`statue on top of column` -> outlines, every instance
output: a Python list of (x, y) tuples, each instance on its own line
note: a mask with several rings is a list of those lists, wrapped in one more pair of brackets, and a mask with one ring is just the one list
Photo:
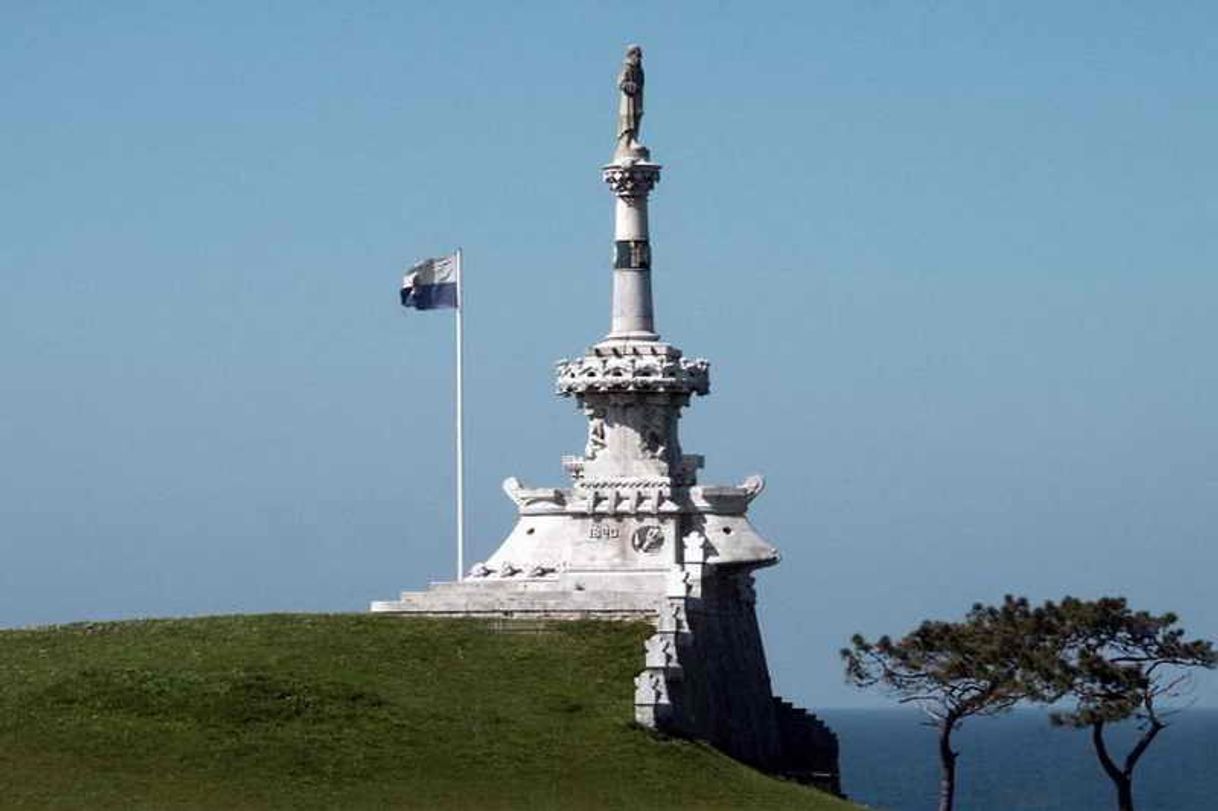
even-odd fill
[(627, 49), (621, 72), (618, 79), (618, 87), (620, 91), (616, 156), (636, 156), (647, 157), (647, 151), (639, 142), (639, 135), (644, 109), (644, 71), (642, 65), (642, 49), (636, 45), (631, 45)]

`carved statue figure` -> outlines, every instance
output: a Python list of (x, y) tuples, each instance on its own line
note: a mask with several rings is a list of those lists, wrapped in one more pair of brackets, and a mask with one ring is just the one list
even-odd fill
[(668, 416), (665, 410), (659, 407), (645, 407), (642, 422), (642, 449), (644, 453), (652, 458), (665, 459), (667, 452)]
[(603, 412), (596, 410), (590, 418), (589, 423), (588, 439), (585, 450), (585, 459), (595, 459), (600, 451), (606, 447), (605, 426), (605, 420)]
[(626, 153), (635, 151), (639, 144), (639, 136), (644, 109), (644, 73), (642, 65), (642, 49), (636, 45), (631, 45), (627, 49), (621, 72), (618, 79), (618, 86), (620, 93), (617, 133), (618, 153)]

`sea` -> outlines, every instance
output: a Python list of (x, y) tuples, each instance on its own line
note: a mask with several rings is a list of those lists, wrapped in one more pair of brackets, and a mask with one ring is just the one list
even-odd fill
[[(953, 738), (958, 754), (956, 811), (1115, 811), (1116, 789), (1100, 768), (1088, 732), (1051, 726), (1046, 713), (1027, 710), (990, 718), (969, 718)], [(816, 710), (838, 735), (843, 788), (849, 799), (870, 808), (888, 811), (935, 811), (939, 781), (936, 732), (922, 723), (925, 717), (910, 709)], [(1133, 775), (1136, 811), (1218, 811), (1218, 709), (1192, 709), (1176, 713), (1140, 760)], [(1126, 723), (1109, 730), (1110, 751), (1124, 756), (1137, 732)]]

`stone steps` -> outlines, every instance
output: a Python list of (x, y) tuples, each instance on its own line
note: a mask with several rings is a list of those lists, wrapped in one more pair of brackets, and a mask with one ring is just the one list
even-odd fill
[(779, 697), (774, 697), (774, 709), (782, 740), (783, 758), (781, 773), (788, 778), (840, 795), (841, 791), (838, 769), (838, 741), (834, 732), (817, 716)]
[(425, 592), (404, 592), (399, 600), (372, 603), (373, 612), (420, 615), (521, 616), (547, 616), (567, 618), (586, 617), (628, 617), (653, 618), (658, 610), (658, 600), (654, 596), (638, 592), (601, 590), (571, 591), (546, 582), (468, 581), (459, 583), (440, 584)]

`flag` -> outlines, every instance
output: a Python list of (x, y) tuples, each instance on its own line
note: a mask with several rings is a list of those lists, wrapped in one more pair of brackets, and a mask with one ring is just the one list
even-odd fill
[(458, 279), (459, 275), (459, 260), (456, 253), (445, 257), (425, 259), (411, 267), (403, 279), (400, 297), (402, 306), (423, 310), (459, 307)]

